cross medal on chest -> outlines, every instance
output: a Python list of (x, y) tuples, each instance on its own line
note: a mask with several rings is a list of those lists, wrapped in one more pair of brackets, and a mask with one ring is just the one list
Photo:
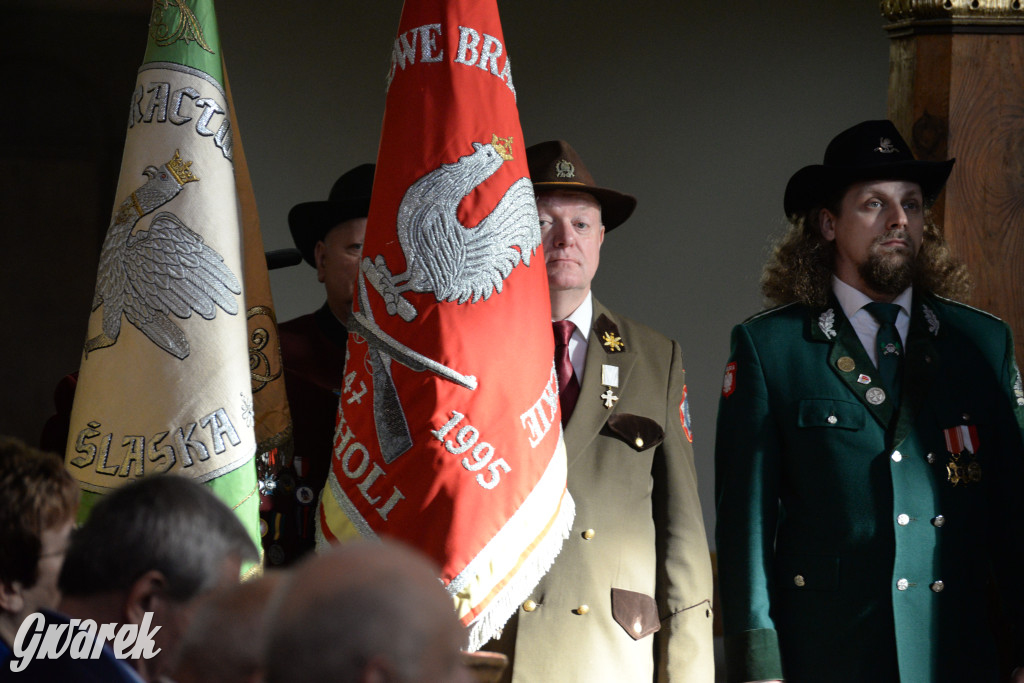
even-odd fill
[[(950, 457), (946, 467), (947, 479), (954, 487), (962, 483), (967, 484), (980, 482), (982, 477), (981, 465), (976, 458), (976, 454), (978, 447), (978, 436), (976, 426), (972, 425), (961, 425), (956, 427), (945, 429), (944, 434), (946, 444)], [(965, 453), (969, 454), (969, 463), (961, 459)]]
[(617, 366), (602, 364), (602, 383), (606, 388), (605, 392), (600, 395), (604, 403), (604, 407), (608, 409), (612, 408), (619, 399), (615, 394), (613, 389), (618, 387), (619, 383), (618, 370)]

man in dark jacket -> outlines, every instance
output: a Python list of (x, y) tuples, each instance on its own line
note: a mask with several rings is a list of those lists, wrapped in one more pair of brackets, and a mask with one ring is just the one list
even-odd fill
[(351, 309), (366, 227), (375, 168), (374, 164), (363, 164), (344, 173), (334, 184), (327, 200), (299, 203), (289, 212), (289, 225), (293, 239), (305, 262), (316, 268), (318, 279), (325, 287), (327, 301), (316, 311), (282, 323), (279, 327), (286, 391), (293, 423), (294, 448), (292, 459), (277, 473), (275, 490), (269, 498), (270, 507), (261, 511), (267, 562), (272, 566), (287, 565), (314, 547), (317, 502), (330, 468), (334, 430), (340, 392), (343, 385), (347, 331), (345, 324)]
[[(23, 638), (11, 649), (25, 669), (16, 673), (0, 670), (0, 680), (51, 681), (116, 681), (157, 683), (165, 678), (179, 642), (202, 598), (239, 581), (241, 565), (258, 561), (258, 552), (236, 515), (205, 486), (181, 476), (159, 475), (138, 480), (103, 497), (93, 508), (87, 521), (72, 534), (60, 575), (60, 613), (44, 610), (34, 617)], [(105, 644), (94, 643), (86, 630), (105, 640)], [(35, 632), (48, 634), (36, 640)], [(45, 650), (52, 656), (41, 658)]]

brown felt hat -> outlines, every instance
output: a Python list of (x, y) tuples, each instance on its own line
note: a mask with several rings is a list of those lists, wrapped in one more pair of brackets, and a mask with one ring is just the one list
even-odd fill
[(860, 123), (838, 134), (827, 147), (822, 164), (807, 166), (796, 172), (789, 181), (784, 196), (784, 209), (787, 216), (801, 213), (812, 208), (836, 192), (858, 182), (870, 180), (904, 180), (919, 183), (926, 205), (933, 203), (945, 184), (955, 160), (933, 161), (916, 160), (909, 146), (890, 120), (875, 120)]
[(345, 172), (334, 184), (326, 201), (316, 201), (297, 204), (289, 212), (288, 219), (290, 230), (295, 244), (306, 262), (315, 267), (315, 244), (324, 238), (329, 230), (346, 220), (368, 216), (375, 169), (375, 164), (365, 163)]
[(555, 190), (561, 190), (583, 192), (593, 195), (601, 206), (603, 223), (606, 231), (610, 231), (627, 220), (635, 209), (637, 201), (634, 196), (598, 186), (577, 152), (566, 142), (559, 139), (535, 144), (526, 149), (528, 167), (536, 193)]

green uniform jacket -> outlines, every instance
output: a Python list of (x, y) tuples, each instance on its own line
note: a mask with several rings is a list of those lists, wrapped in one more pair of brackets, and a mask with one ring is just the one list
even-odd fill
[[(490, 648), (510, 654), (513, 681), (535, 683), (679, 681), (709, 683), (714, 679), (711, 600), (712, 586), (710, 559), (698, 496), (692, 446), (683, 428), (681, 412), (685, 381), (679, 345), (651, 329), (610, 312), (595, 300), (583, 382), (578, 402), (564, 434), (568, 457), (568, 488), (577, 506), (574, 526), (552, 568), (505, 627), (501, 640)], [(619, 398), (610, 408), (605, 407), (602, 364), (618, 367), (618, 386), (610, 391)], [(602, 343), (606, 332), (621, 339), (622, 351), (615, 351)]]
[[(782, 679), (798, 682), (973, 682), (1002, 680), (996, 640), (1005, 639), (1007, 661), (1024, 665), (1021, 619), (1024, 614), (1024, 398), (1008, 326), (982, 311), (932, 296), (915, 293), (905, 355), (902, 400), (896, 419), (890, 398), (879, 401), (877, 373), (837, 302), (823, 312), (792, 303), (754, 317), (734, 329), (718, 418), (716, 453), (717, 534), (728, 681)], [(963, 472), (955, 486), (946, 466), (952, 461), (944, 430), (969, 425), (977, 443), (974, 455), (964, 451), (953, 464)], [(998, 604), (1014, 623), (993, 629), (993, 604)], [(981, 481), (969, 481), (968, 466), (974, 471)]]

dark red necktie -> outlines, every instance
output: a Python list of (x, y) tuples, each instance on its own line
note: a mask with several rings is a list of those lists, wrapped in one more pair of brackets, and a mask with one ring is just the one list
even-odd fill
[(576, 326), (571, 321), (561, 320), (552, 323), (555, 342), (555, 354), (554, 359), (559, 385), (561, 416), (562, 427), (566, 426), (573, 411), (580, 392), (580, 386), (569, 357), (568, 342)]

